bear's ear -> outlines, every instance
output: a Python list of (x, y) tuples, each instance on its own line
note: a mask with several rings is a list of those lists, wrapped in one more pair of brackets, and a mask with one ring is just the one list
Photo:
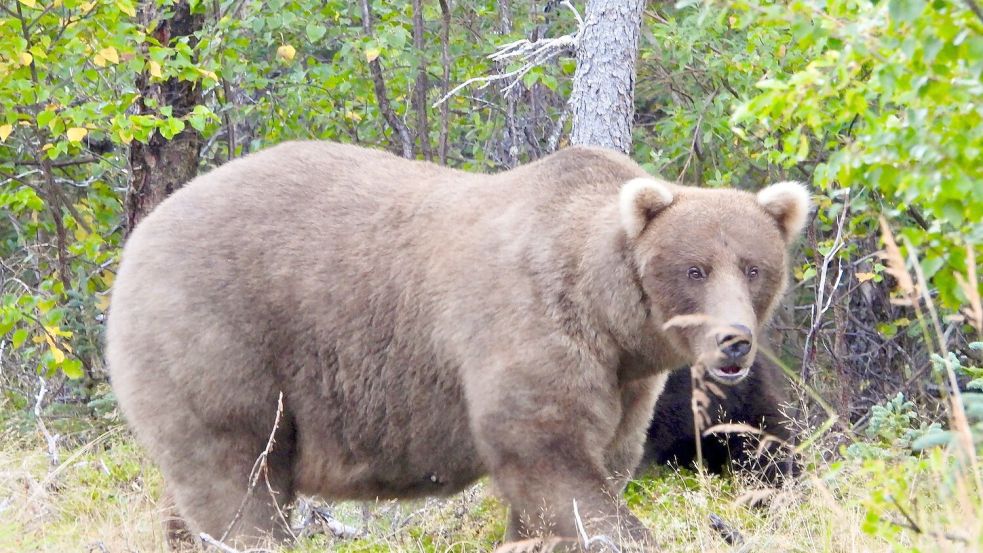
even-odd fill
[(776, 219), (786, 241), (790, 241), (803, 230), (811, 207), (810, 193), (803, 183), (790, 181), (771, 184), (757, 193), (757, 202), (766, 212)]
[(674, 199), (668, 184), (651, 178), (642, 178), (631, 179), (622, 185), (619, 195), (620, 213), (622, 225), (629, 239), (635, 239), (641, 234), (647, 224), (661, 211), (670, 205)]

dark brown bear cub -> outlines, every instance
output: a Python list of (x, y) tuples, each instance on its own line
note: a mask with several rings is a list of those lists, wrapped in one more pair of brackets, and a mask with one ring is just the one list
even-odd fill
[[(742, 423), (759, 429), (778, 440), (761, 440), (760, 436), (736, 433), (717, 433), (701, 437), (701, 451), (706, 469), (717, 474), (740, 469), (768, 484), (779, 485), (788, 477), (796, 475), (798, 468), (788, 449), (792, 436), (789, 426), (791, 422), (786, 414), (788, 398), (781, 369), (760, 355), (752, 367), (748, 377), (741, 382), (723, 389), (723, 396), (708, 392), (709, 404), (704, 410), (710, 419), (710, 426), (725, 423)], [(679, 369), (670, 375), (662, 394), (657, 401), (652, 421), (648, 429), (643, 464), (652, 463), (685, 467), (695, 465), (697, 454), (693, 412), (691, 406), (693, 392), (690, 369)]]

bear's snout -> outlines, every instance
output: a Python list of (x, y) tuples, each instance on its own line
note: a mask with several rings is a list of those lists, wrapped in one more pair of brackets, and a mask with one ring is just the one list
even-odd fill
[(723, 331), (717, 333), (716, 340), (721, 352), (728, 360), (739, 364), (751, 349), (753, 337), (751, 329), (742, 324), (733, 324)]
[(711, 330), (707, 336), (716, 347), (713, 353), (703, 358), (709, 373), (714, 379), (721, 383), (731, 385), (738, 383), (748, 375), (750, 367), (753, 362), (755, 349), (753, 332), (746, 324), (732, 323), (727, 325), (717, 327)]

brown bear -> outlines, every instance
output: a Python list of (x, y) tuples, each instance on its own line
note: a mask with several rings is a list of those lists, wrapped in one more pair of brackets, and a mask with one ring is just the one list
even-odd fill
[[(110, 375), (123, 413), (162, 470), (168, 491), (191, 530), (239, 544), (289, 536), (282, 512), (299, 492), (334, 499), (408, 498), (455, 493), (486, 473), (511, 507), (508, 536), (577, 536), (574, 505), (588, 532), (651, 544), (650, 533), (625, 507), (619, 491), (641, 459), (646, 430), (669, 369), (698, 361), (724, 383), (742, 380), (754, 358), (756, 335), (786, 287), (787, 247), (802, 227), (808, 207), (808, 192), (797, 183), (777, 183), (757, 193), (689, 188), (652, 179), (628, 157), (606, 150), (574, 146), (531, 164), (494, 175), (472, 174), (357, 147), (323, 142), (291, 142), (239, 159), (195, 179), (160, 205), (135, 229), (124, 250), (112, 297), (107, 334)], [(259, 486), (247, 495), (250, 477), (278, 419)]]
[[(798, 473), (798, 467), (788, 448), (792, 441), (791, 421), (785, 412), (789, 399), (784, 383), (785, 377), (780, 367), (758, 355), (747, 377), (741, 382), (719, 390), (723, 395), (711, 391), (705, 394), (710, 403), (701, 407), (709, 420), (703, 431), (714, 424), (739, 423), (759, 429), (765, 434), (717, 433), (703, 436), (699, 442), (705, 468), (716, 474), (740, 470), (766, 484), (779, 485), (788, 477)], [(697, 459), (696, 437), (692, 407), (693, 385), (689, 368), (672, 372), (657, 402), (647, 434), (643, 464), (653, 463), (666, 465), (693, 466)]]

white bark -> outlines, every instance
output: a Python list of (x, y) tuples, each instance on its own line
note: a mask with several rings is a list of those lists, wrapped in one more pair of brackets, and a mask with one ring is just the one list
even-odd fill
[(634, 112), (634, 100), (635, 70), (641, 21), (645, 4), (644, 0), (588, 0), (584, 28), (577, 47), (577, 64), (570, 104), (573, 117), (571, 140), (573, 144), (601, 146), (627, 153), (631, 150), (631, 135)]

